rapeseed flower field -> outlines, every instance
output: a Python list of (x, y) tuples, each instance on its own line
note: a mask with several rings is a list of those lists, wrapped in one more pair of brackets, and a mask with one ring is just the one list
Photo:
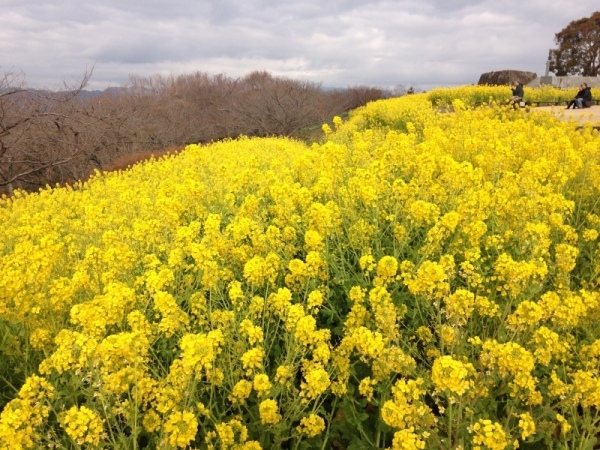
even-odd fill
[(357, 449), (361, 448), (438, 449), (594, 448), (600, 431), (600, 244), (600, 137), (594, 127), (561, 121), (546, 113), (513, 109), (496, 103), (488, 87), (464, 87), (374, 102), (324, 126), (324, 142), (310, 146), (293, 140), (273, 138), (240, 139), (203, 146), (191, 145), (178, 155), (144, 162), (129, 170), (97, 175), (85, 183), (0, 199), (0, 449), (58, 448)]

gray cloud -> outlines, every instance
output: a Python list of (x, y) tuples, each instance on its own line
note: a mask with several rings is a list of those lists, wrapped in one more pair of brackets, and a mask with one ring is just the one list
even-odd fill
[(237, 77), (254, 70), (268, 70), (274, 74), (320, 82), (325, 86), (374, 85), (385, 87), (400, 84), (428, 87), (475, 83), (483, 72), (505, 69), (528, 70), (543, 73), (549, 48), (554, 46), (553, 35), (573, 20), (590, 15), (597, 7), (597, 0), (582, 0), (565, 8), (561, 3), (542, 0), (503, 1), (481, 0), (331, 0), (327, 2), (312, 0), (199, 0), (98, 0), (92, 1), (58, 0), (42, 3), (37, 0), (4, 0), (0, 24), (0, 71), (23, 70), (30, 86), (53, 87), (78, 78), (88, 67), (95, 66), (90, 88), (102, 88), (126, 83), (129, 75), (178, 74), (200, 71)]

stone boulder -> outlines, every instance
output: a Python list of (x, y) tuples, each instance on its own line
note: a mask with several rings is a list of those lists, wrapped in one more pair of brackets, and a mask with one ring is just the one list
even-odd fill
[(518, 81), (525, 85), (537, 78), (537, 73), (532, 72), (513, 70), (502, 70), (498, 71), (490, 72), (481, 75), (478, 84), (481, 85), (507, 85), (512, 84), (516, 81)]

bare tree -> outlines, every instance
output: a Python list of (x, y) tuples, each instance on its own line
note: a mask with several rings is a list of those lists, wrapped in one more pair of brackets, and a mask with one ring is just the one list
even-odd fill
[(322, 115), (320, 105), (322, 92), (318, 84), (281, 77), (274, 77), (266, 71), (255, 71), (238, 81), (235, 92), (229, 104), (223, 105), (224, 112), (231, 115), (251, 134), (262, 136), (272, 135), (291, 136), (300, 129), (319, 122), (325, 119)]
[(66, 90), (59, 92), (28, 90), (23, 73), (10, 71), (5, 73), (0, 80), (0, 188), (10, 195), (15, 187), (26, 188), (31, 185), (38, 187), (53, 178), (51, 174), (78, 158), (84, 149), (81, 131), (82, 119), (77, 113), (78, 107), (78, 95), (88, 82), (91, 72), (86, 72), (79, 83), (75, 87), (66, 86)]
[(383, 96), (383, 90), (362, 86), (325, 92), (319, 84), (275, 76), (263, 71), (255, 71), (242, 78), (233, 79), (221, 74), (211, 75), (201, 72), (177, 76), (154, 75), (147, 78), (132, 76), (126, 86), (107, 89), (100, 96), (83, 91), (92, 73), (87, 71), (75, 87), (65, 86), (64, 91), (40, 91), (27, 88), (23, 73), (5, 72), (0, 82), (0, 191), (11, 193), (16, 188), (35, 190), (42, 186), (84, 179), (95, 169), (114, 170), (153, 156), (161, 155), (165, 148), (179, 148), (190, 143), (202, 143), (243, 135), (266, 136), (304, 136), (319, 139), (320, 125), (345, 112)]
[(139, 147), (134, 152), (152, 151), (175, 145), (212, 141), (242, 135), (274, 135), (293, 136), (304, 128), (318, 126), (337, 115), (383, 96), (382, 89), (361, 86), (330, 92), (323, 91), (319, 84), (274, 76), (265, 71), (254, 71), (241, 78), (233, 79), (221, 74), (211, 75), (201, 72), (178, 76), (153, 75), (147, 78), (132, 76), (128, 85), (121, 93), (134, 108), (135, 112), (128, 115), (128, 123)]

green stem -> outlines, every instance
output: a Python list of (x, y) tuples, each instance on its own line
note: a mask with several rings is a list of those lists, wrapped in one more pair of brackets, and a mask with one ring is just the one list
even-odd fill
[(454, 448), (453, 434), (453, 430), (454, 408), (453, 404), (449, 399), (448, 404), (448, 428), (447, 435), (450, 442), (451, 448)]
[[(375, 448), (374, 444), (363, 431), (361, 426), (359, 425), (358, 427), (361, 438), (365, 439), (368, 443), (371, 448)], [(355, 419), (355, 423), (359, 424), (358, 418), (356, 416), (354, 408), (351, 409), (351, 410), (353, 418)]]
[(462, 410), (463, 410), (462, 406), (462, 402), (459, 402), (458, 406), (457, 419), (457, 426), (455, 427), (454, 434), (454, 446), (458, 446), (460, 425), (462, 421)]
[(322, 446), (321, 445), (321, 450), (325, 450), (326, 446), (329, 436), (329, 432), (332, 421), (336, 410), (336, 406), (338, 401), (338, 397), (336, 395), (333, 405), (332, 405), (330, 417), (325, 431), (325, 435)]

